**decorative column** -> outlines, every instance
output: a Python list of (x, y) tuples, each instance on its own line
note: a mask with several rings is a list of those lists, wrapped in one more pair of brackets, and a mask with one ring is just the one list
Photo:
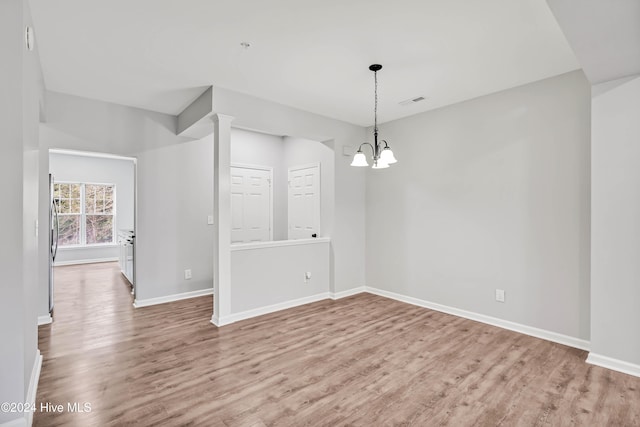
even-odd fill
[(230, 243), (231, 239), (230, 232), (231, 225), (230, 221), (231, 211), (230, 180), (230, 149), (231, 123), (234, 117), (216, 113), (212, 118), (214, 126), (214, 248), (213, 276), (214, 280), (214, 304), (211, 322), (219, 327), (229, 323), (227, 320), (231, 313), (231, 260)]

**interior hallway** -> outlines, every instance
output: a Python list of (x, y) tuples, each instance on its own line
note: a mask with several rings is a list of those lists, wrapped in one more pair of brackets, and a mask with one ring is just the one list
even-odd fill
[(219, 329), (210, 324), (212, 297), (203, 297), (134, 310), (131, 296), (116, 263), (56, 267), (56, 304), (54, 324), (39, 327), (39, 347), (45, 357), (35, 404), (91, 403), (91, 413), (35, 413), (34, 426), (205, 425), (209, 426), (318, 425), (510, 425), (610, 425), (623, 426), (640, 425), (640, 379), (584, 363), (586, 352), (483, 324), (364, 293), (337, 301), (327, 300), (233, 324)]

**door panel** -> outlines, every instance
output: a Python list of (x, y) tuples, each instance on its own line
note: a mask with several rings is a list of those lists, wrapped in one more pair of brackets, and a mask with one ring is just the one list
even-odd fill
[(259, 241), (271, 241), (271, 174), (271, 170), (234, 166), (231, 170), (231, 243), (245, 243)]
[(289, 168), (289, 194), (288, 201), (289, 239), (311, 238), (313, 234), (319, 235), (320, 231), (320, 170), (319, 165), (309, 165)]

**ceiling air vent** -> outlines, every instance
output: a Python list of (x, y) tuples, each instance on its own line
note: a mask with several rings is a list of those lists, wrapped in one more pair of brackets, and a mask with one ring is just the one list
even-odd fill
[(414, 104), (425, 100), (426, 98), (422, 96), (420, 96), (418, 97), (413, 98), (406, 100), (405, 100), (399, 103), (399, 105), (406, 106)]

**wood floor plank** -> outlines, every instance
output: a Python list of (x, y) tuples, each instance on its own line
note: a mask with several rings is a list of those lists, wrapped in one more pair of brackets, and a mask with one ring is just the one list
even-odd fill
[(36, 402), (67, 403), (91, 403), (91, 413), (35, 412), (34, 426), (218, 426), (222, 427), (437, 425), (466, 426), (640, 426), (640, 379), (584, 363), (586, 352), (524, 335), (369, 294), (361, 294), (335, 301), (327, 300), (247, 320), (218, 329), (209, 323), (212, 309), (212, 297), (202, 297), (134, 310), (130, 292), (115, 263), (56, 268), (56, 308), (53, 324), (39, 327), (39, 347), (45, 357)]

